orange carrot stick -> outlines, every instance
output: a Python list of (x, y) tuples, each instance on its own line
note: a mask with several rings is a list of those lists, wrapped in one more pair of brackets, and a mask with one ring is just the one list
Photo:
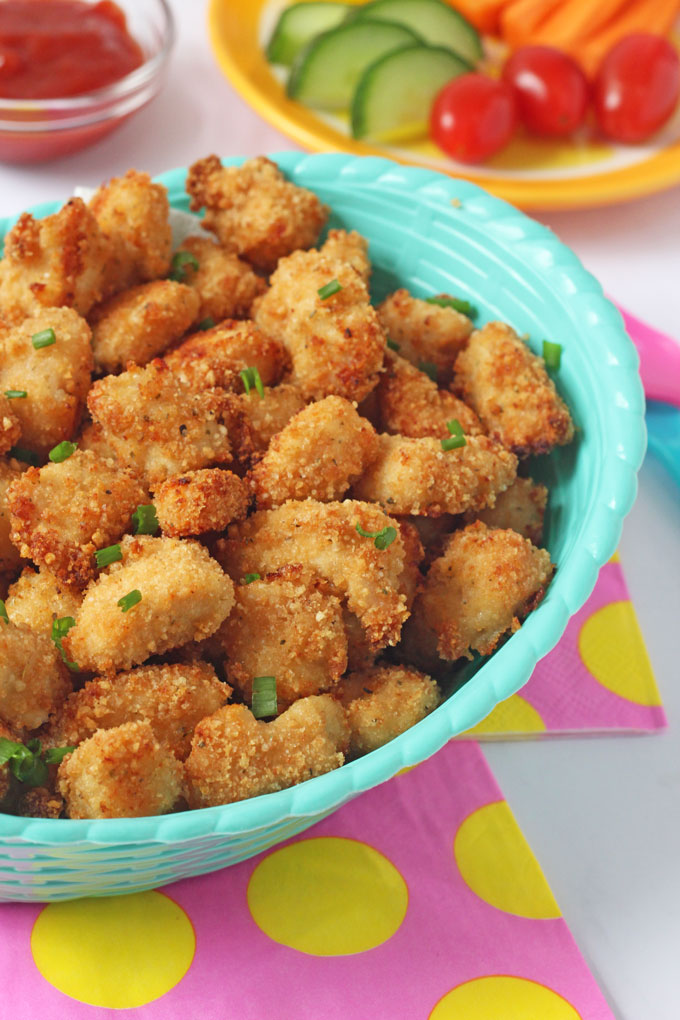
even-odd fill
[(500, 15), (500, 35), (511, 47), (515, 48), (521, 45), (534, 42), (534, 33), (559, 5), (564, 4), (564, 0), (516, 0), (504, 8)]

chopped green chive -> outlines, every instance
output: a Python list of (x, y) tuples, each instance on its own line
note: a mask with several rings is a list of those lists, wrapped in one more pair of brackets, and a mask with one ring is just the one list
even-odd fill
[(53, 447), (48, 454), (50, 461), (57, 463), (63, 462), (72, 456), (75, 452), (77, 448), (77, 443), (71, 442), (65, 440)]
[(261, 575), (256, 572), (252, 572), (254, 573), (249, 573), (245, 574), (242, 580), (244, 584), (249, 584), (257, 580), (261, 579)]
[(174, 254), (171, 264), (171, 270), (168, 278), (177, 282), (182, 282), (185, 278), (187, 267), (191, 266), (194, 271), (199, 270), (199, 263), (197, 259), (191, 252), (180, 250)]
[(44, 785), (48, 779), (48, 764), (59, 764), (65, 755), (73, 751), (75, 747), (50, 748), (41, 753), (41, 741), (36, 739), (29, 740), (24, 744), (0, 737), (0, 764), (8, 764), (11, 772), (18, 780), (27, 785), (34, 787)]
[(205, 331), (212, 328), (216, 325), (214, 318), (210, 317), (206, 317), (206, 318), (200, 321), (197, 326), (197, 330), (201, 331)]
[(377, 549), (382, 550), (386, 549), (397, 537), (397, 532), (394, 527), (388, 526), (378, 531), (374, 532), (365, 531), (358, 522), (355, 529), (362, 537), (366, 537), (374, 539), (374, 544)]
[(134, 589), (117, 601), (117, 604), (124, 613), (128, 611), (136, 605), (142, 600), (142, 592), (138, 589)]
[(458, 420), (454, 419), (446, 423), (451, 437), (440, 440), (443, 451), (447, 451), (465, 446), (467, 442), (461, 425)]
[(61, 618), (55, 618), (52, 623), (51, 638), (55, 644), (59, 651), (63, 661), (71, 671), (79, 671), (78, 665), (68, 659), (62, 645), (62, 640), (75, 625), (75, 618), (68, 616)]
[(386, 342), (388, 348), (396, 352), (400, 350), (401, 345), (393, 340), (388, 336)]
[(9, 456), (33, 466), (38, 466), (40, 463), (40, 459), (37, 453), (22, 447), (14, 446), (8, 452)]
[(122, 552), (120, 544), (115, 544), (96, 551), (95, 556), (97, 567), (101, 569), (115, 562), (122, 560)]
[(62, 747), (46, 749), (42, 756), (44, 761), (47, 765), (54, 764), (60, 764), (64, 757), (75, 750), (75, 746), (64, 746)]
[(272, 676), (253, 677), (252, 692), (252, 700), (251, 704), (253, 714), (257, 719), (270, 717), (277, 715), (277, 705), (276, 678)]
[(337, 279), (333, 279), (323, 286), (318, 289), (317, 293), (322, 300), (326, 300), (339, 292), (342, 288), (342, 286)]
[(9, 399), (19, 399), (27, 397), (27, 391), (23, 390), (5, 390), (5, 396)]
[(132, 515), (132, 519), (136, 535), (143, 534), (153, 535), (159, 528), (159, 524), (154, 504), (139, 505)]
[(9, 624), (9, 618), (7, 613), (6, 606), (4, 600), (0, 599), (0, 619), (4, 620), (6, 624)]
[(31, 336), (32, 344), (35, 350), (50, 346), (56, 343), (56, 337), (54, 329), (48, 328)]
[(561, 344), (544, 340), (542, 347), (543, 358), (547, 368), (555, 371), (559, 369), (561, 361), (562, 348)]
[(438, 372), (437, 367), (434, 363), (422, 360), (418, 361), (418, 369), (426, 374), (432, 381), (437, 382)]
[(478, 315), (478, 309), (467, 300), (442, 295), (442, 296), (429, 297), (424, 300), (428, 303), (444, 308), (451, 308), (472, 319)]
[(238, 372), (241, 378), (247, 395), (250, 394), (250, 391), (253, 386), (261, 398), (264, 398), (264, 387), (257, 367), (250, 367)]

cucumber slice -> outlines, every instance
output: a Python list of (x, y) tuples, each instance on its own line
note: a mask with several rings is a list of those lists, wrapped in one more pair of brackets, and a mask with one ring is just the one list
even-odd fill
[(483, 55), (482, 45), (479, 33), (465, 17), (442, 0), (375, 0), (358, 8), (352, 8), (352, 16), (361, 21), (365, 18), (403, 24), (415, 31), (426, 42), (436, 46), (444, 46), (454, 51), (472, 64), (476, 64)]
[(281, 14), (268, 44), (266, 54), (270, 62), (290, 66), (299, 51), (315, 36), (337, 26), (345, 19), (351, 8), (351, 4), (327, 2), (320, 0), (316, 2), (304, 2), (296, 3), (285, 9)]
[(367, 138), (382, 142), (393, 142), (411, 140), (427, 134), (429, 114), (435, 96), (448, 81), (471, 70), (470, 65), (454, 52), (445, 48), (416, 44), (388, 53), (367, 68), (358, 82), (351, 109), (352, 134), (356, 138)]
[(410, 29), (402, 25), (363, 19), (348, 22), (313, 39), (298, 56), (292, 68), (287, 87), (287, 95), (310, 106), (328, 110), (341, 110), (349, 107), (357, 83), (364, 69), (385, 53), (420, 41), (419, 37)]

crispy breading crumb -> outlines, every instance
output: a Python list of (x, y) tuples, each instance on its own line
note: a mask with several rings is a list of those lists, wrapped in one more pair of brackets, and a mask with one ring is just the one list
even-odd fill
[(13, 405), (14, 401), (9, 399), (4, 393), (0, 392), (0, 456), (7, 453), (13, 446), (17, 445), (21, 432), (21, 425), (18, 417), (14, 414)]
[(170, 477), (154, 490), (154, 503), (163, 534), (173, 537), (183, 537), (202, 534), (211, 531), (223, 531), (231, 522), (243, 519), (247, 513), (251, 497), (248, 485), (231, 471), (215, 468), (194, 471)]
[(371, 275), (371, 266), (368, 256), (368, 241), (355, 230), (349, 231), (333, 229), (328, 232), (325, 242), (319, 250), (323, 255), (336, 261), (349, 263), (359, 274), (367, 285)]
[(241, 394), (238, 399), (247, 421), (254, 453), (265, 452), (274, 436), (282, 430), (296, 414), (307, 405), (299, 388), (291, 384), (282, 383), (274, 387), (264, 387), (264, 398), (251, 390), (251, 394)]
[(23, 817), (44, 818), (58, 818), (62, 816), (64, 809), (64, 801), (61, 795), (48, 787), (29, 787), (21, 790), (16, 809), (16, 814)]
[(457, 355), (465, 346), (473, 328), (472, 322), (464, 315), (450, 307), (442, 307), (412, 296), (408, 291), (402, 288), (387, 297), (378, 308), (378, 316), (385, 331), (392, 341), (399, 345), (399, 354), (417, 367), (426, 362), (435, 367), (438, 384), (445, 384), (451, 377), (453, 364)]
[(8, 490), (11, 484), (21, 476), (22, 471), (27, 470), (28, 466), (13, 459), (0, 458), (0, 571), (4, 572), (15, 571), (22, 560), (18, 549), (12, 542), (10, 536), (11, 529), (10, 514), (7, 497)]
[(350, 731), (350, 754), (355, 756), (367, 753), (383, 745), (417, 723), (433, 710), (439, 704), (439, 690), (435, 681), (428, 676), (412, 668), (400, 666), (378, 666), (367, 671), (351, 673), (340, 681), (333, 693), (345, 708)]

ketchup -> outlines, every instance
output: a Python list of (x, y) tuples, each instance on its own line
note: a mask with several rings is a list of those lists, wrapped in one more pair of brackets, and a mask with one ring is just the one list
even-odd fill
[(14, 99), (37, 99), (62, 98), (84, 94), (116, 82), (143, 63), (144, 57), (140, 47), (127, 31), (125, 15), (116, 4), (108, 0), (92, 4), (79, 0), (0, 0), (0, 97)]

